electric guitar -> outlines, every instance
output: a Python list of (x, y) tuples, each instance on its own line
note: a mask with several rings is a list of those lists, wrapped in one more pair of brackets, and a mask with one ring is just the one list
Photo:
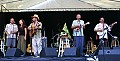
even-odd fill
[(108, 28), (113, 26), (118, 23), (116, 22), (113, 23), (107, 27), (102, 30), (104, 31), (100, 32), (97, 32), (97, 35), (103, 35), (106, 31), (107, 33)]

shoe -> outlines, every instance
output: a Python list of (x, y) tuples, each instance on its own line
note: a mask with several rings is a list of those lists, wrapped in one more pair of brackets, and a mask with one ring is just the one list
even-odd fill
[(24, 54), (22, 55), (20, 56), (23, 57), (26, 55)]
[(39, 58), (41, 56), (34, 56), (35, 58)]

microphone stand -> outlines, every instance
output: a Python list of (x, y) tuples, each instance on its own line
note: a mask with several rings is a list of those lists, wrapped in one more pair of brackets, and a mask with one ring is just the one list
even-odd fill
[[(96, 58), (94, 58), (94, 55), (96, 55), (99, 54), (97, 52), (99, 52), (100, 47), (101, 48), (101, 46), (103, 47), (103, 55), (104, 55), (104, 40), (103, 40), (106, 33), (103, 34), (103, 37), (101, 39), (98, 46), (96, 50), (88, 56), (94, 59), (94, 60), (96, 60)], [(104, 59), (105, 59), (105, 56)], [(102, 45), (103, 45), (103, 46)]]
[[(32, 34), (30, 37), (30, 47), (31, 49), (30, 54), (32, 57)], [(30, 29), (30, 34), (32, 32)], [(32, 30), (32, 26), (31, 24), (31, 28)]]
[[(93, 58), (95, 61), (96, 59), (95, 60), (94, 55), (95, 55), (99, 54), (96, 52), (99, 52), (100, 47), (102, 46), (103, 50), (103, 55), (104, 61), (105, 61), (105, 57), (104, 50), (104, 40), (103, 40), (106, 33), (103, 33), (103, 36), (100, 41), (98, 47), (94, 52), (89, 55), (89, 57)], [(102, 31), (107, 30), (107, 32), (113, 39), (113, 35), (108, 31), (108, 27), (106, 28)]]
[(108, 31), (108, 27), (103, 30), (107, 30), (107, 33), (112, 37), (114, 36)]
[[(53, 39), (60, 34), (58, 34), (54, 35), (51, 39), (51, 40), (55, 40)], [(54, 41), (53, 42), (53, 44), (51, 46), (53, 49)]]

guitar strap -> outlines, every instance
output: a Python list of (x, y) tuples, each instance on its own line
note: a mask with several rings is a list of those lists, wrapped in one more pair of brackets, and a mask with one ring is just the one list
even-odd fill
[(104, 31), (104, 23), (102, 23), (102, 28)]

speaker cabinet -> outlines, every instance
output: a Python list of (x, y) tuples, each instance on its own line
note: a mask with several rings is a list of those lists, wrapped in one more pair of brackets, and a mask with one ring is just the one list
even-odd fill
[(116, 61), (120, 60), (120, 49), (110, 49), (106, 50), (100, 50), (98, 56), (99, 60), (102, 61)]
[(0, 49), (0, 57), (4, 57), (3, 51), (2, 53)]
[(72, 47), (74, 48), (65, 48), (64, 53), (64, 55), (62, 56), (67, 57), (76, 57), (80, 56), (80, 53), (76, 47)]
[(8, 49), (5, 56), (8, 57), (21, 57), (19, 56), (23, 55), (23, 53), (20, 49), (16, 48), (12, 48)]
[(40, 57), (57, 57), (57, 53), (55, 48), (43, 48), (40, 54)]

